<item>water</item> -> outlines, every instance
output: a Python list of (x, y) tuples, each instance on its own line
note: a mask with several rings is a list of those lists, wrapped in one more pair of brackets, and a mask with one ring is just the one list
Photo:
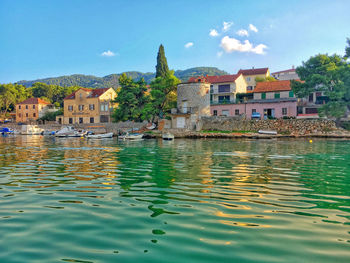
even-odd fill
[(19, 136), (14, 138), (0, 138), (0, 262), (350, 262), (350, 141), (315, 140), (312, 144), (305, 140), (176, 140), (172, 142), (164, 142), (160, 140), (148, 140), (136, 142), (118, 142), (115, 138), (96, 141), (77, 138), (61, 139), (37, 136)]

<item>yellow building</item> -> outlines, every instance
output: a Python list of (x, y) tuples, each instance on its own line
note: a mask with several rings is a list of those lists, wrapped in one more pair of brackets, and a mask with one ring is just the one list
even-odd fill
[(107, 123), (111, 122), (111, 114), (113, 110), (113, 101), (117, 96), (117, 95), (113, 88), (90, 89), (86, 88), (81, 88), (68, 96), (64, 100), (64, 117), (57, 117), (58, 123), (69, 124), (96, 123)]
[(49, 110), (51, 105), (50, 103), (39, 98), (30, 98), (21, 102), (16, 105), (16, 122), (28, 123), (31, 122), (35, 121), (40, 118)]
[(242, 70), (242, 69), (238, 71), (237, 75), (242, 74), (247, 84), (247, 88), (246, 91), (252, 91), (255, 89), (256, 85), (256, 83), (255, 78), (258, 77), (265, 78), (271, 75), (268, 68), (255, 68), (257, 69), (251, 68), (253, 69), (248, 69)]

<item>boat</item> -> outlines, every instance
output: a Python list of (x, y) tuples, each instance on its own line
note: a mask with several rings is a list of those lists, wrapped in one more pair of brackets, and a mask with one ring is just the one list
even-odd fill
[(58, 137), (82, 137), (86, 135), (87, 133), (87, 131), (83, 130), (80, 129), (80, 130), (73, 128), (75, 127), (69, 126), (65, 126), (67, 127), (64, 127), (60, 130), (55, 133), (55, 136)]
[(51, 136), (55, 135), (56, 132), (54, 131), (45, 130), (43, 133), (43, 135)]
[(174, 135), (168, 132), (163, 134), (162, 135), (162, 139), (165, 140), (173, 140), (174, 139)]
[(277, 135), (277, 131), (262, 130), (259, 130), (258, 133), (261, 134), (273, 135)]
[(18, 133), (17, 131), (11, 128), (6, 127), (2, 127), (1, 129), (0, 127), (0, 133), (3, 135), (14, 134)]
[(93, 139), (111, 138), (113, 137), (113, 132), (109, 132), (111, 133), (96, 134), (88, 133), (86, 136), (86, 138)]
[(143, 134), (137, 133), (130, 133), (129, 135), (128, 131), (125, 135), (122, 135), (118, 136), (118, 139), (129, 140), (141, 140), (143, 138)]
[(152, 130), (156, 128), (156, 124), (152, 123), (148, 123), (146, 126), (147, 129)]
[(22, 125), (21, 132), (22, 135), (42, 135), (44, 131), (45, 130), (41, 128), (36, 125)]

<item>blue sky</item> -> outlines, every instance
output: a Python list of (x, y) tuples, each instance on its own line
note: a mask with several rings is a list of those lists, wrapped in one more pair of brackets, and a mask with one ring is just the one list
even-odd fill
[(170, 69), (185, 69), (198, 66), (213, 66), (235, 74), (240, 68), (269, 67), (271, 71), (278, 71), (299, 65), (313, 55), (320, 53), (343, 54), (346, 42), (346, 37), (350, 37), (350, 1), (295, 0), (285, 1), (232, 1), (178, 0), (174, 1), (154, 0), (145, 1), (69, 0), (31, 0), (0, 0), (0, 83), (4, 83), (73, 74), (86, 74), (100, 76), (128, 71), (154, 72), (158, 47), (163, 43)]

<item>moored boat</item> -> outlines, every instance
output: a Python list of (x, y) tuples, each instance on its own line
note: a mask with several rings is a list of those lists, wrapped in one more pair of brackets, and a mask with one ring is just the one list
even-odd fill
[(258, 133), (261, 134), (273, 135), (277, 135), (277, 131), (267, 130), (259, 130)]
[(42, 135), (44, 131), (45, 130), (41, 128), (36, 125), (22, 125), (21, 132), (22, 135)]
[(97, 139), (108, 138), (112, 138), (113, 136), (113, 132), (109, 133), (97, 134), (87, 134), (86, 137), (90, 139)]
[(75, 127), (69, 126), (65, 126), (67, 127), (64, 127), (60, 130), (55, 133), (55, 136), (58, 137), (82, 137), (86, 135), (87, 133), (88, 132), (84, 130), (80, 130), (73, 128)]
[(162, 139), (165, 140), (173, 140), (174, 139), (174, 135), (168, 132), (163, 134), (162, 135)]
[(14, 134), (18, 133), (17, 131), (11, 128), (7, 127), (4, 127), (0, 128), (0, 134), (4, 135), (8, 134), (6, 135), (10, 134)]
[(143, 138), (143, 134), (137, 133), (125, 133), (127, 134), (118, 136), (118, 139), (129, 140), (141, 140)]

